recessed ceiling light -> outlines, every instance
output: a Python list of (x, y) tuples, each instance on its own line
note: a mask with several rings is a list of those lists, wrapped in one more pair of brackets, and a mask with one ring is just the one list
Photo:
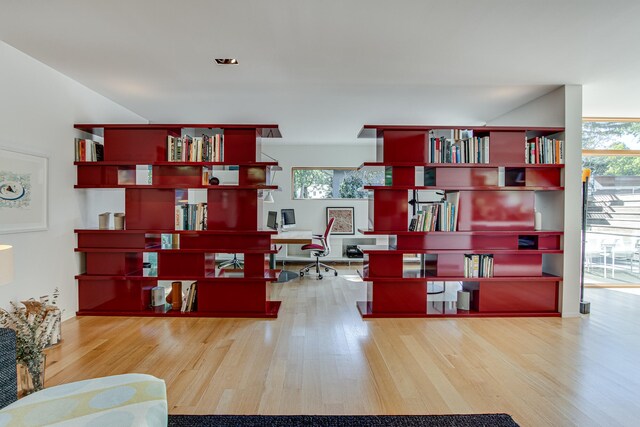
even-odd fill
[(237, 59), (227, 58), (216, 58), (215, 60), (218, 65), (236, 65), (238, 64), (238, 60)]

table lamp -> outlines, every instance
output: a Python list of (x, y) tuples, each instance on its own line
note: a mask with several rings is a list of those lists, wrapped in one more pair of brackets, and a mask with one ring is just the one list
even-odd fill
[(9, 283), (13, 281), (14, 276), (13, 261), (13, 255), (12, 246), (8, 245), (0, 245), (0, 285), (4, 285)]

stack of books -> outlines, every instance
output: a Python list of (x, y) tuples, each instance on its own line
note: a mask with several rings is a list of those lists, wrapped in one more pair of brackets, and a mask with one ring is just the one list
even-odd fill
[(461, 139), (449, 139), (442, 137), (431, 137), (428, 144), (427, 163), (455, 163), (478, 164), (489, 164), (489, 137), (472, 137)]
[(564, 150), (564, 141), (545, 137), (536, 137), (528, 140), (525, 145), (525, 162), (528, 164), (564, 164), (564, 159), (565, 155)]
[(102, 161), (104, 160), (104, 144), (89, 139), (85, 139), (75, 138), (75, 161), (85, 161), (89, 162)]
[(412, 217), (409, 227), (409, 231), (457, 231), (458, 208), (459, 192), (447, 193), (445, 201), (434, 203), (427, 203), (420, 205), (416, 215)]
[(175, 211), (175, 230), (194, 230), (199, 231), (207, 229), (207, 203), (199, 203), (197, 204), (181, 204), (176, 206)]
[(493, 254), (464, 254), (464, 273), (466, 278), (486, 278), (493, 277)]
[(216, 134), (210, 137), (206, 135), (199, 137), (193, 137), (188, 136), (180, 137), (168, 136), (167, 147), (167, 160), (174, 162), (223, 162), (223, 134)]

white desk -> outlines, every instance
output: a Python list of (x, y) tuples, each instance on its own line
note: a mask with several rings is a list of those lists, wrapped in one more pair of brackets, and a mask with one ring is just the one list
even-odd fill
[[(271, 236), (271, 243), (275, 245), (280, 244), (298, 244), (303, 245), (312, 243), (312, 238), (313, 234), (311, 230), (291, 230), (289, 231), (281, 231), (277, 234)], [(282, 270), (278, 279), (278, 283), (286, 282), (298, 277), (299, 273), (290, 271)], [(275, 254), (270, 254), (270, 268), (275, 270)]]
[(312, 243), (312, 230), (292, 230), (290, 231), (281, 231), (277, 234), (271, 236), (271, 242), (274, 244), (308, 244)]

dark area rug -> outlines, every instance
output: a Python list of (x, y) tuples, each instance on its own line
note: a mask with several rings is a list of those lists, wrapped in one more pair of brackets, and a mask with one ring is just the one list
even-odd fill
[(169, 415), (168, 427), (185, 427), (206, 426), (225, 427), (229, 426), (248, 427), (289, 427), (308, 426), (331, 427), (416, 427), (423, 426), (446, 427), (518, 427), (517, 423), (508, 414), (479, 414), (477, 415), (424, 415), (390, 416), (323, 416), (305, 415), (283, 416), (247, 415)]

